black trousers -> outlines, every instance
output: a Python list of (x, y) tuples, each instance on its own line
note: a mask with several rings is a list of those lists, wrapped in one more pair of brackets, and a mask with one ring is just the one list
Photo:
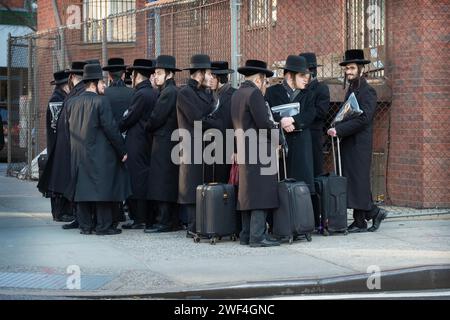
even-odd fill
[(155, 203), (155, 207), (157, 215), (157, 219), (159, 224), (166, 227), (170, 227), (174, 228), (178, 226), (179, 225), (178, 210), (177, 205), (176, 203), (157, 201)]
[(52, 215), (54, 220), (59, 218), (64, 215), (72, 216), (73, 214), (72, 203), (60, 194), (55, 194), (50, 198), (51, 204), (51, 209)]
[(249, 243), (256, 243), (260, 242), (265, 239), (266, 233), (266, 217), (268, 212), (265, 210), (254, 210), (250, 211), (241, 211), (242, 226), (242, 230), (240, 233), (240, 240), (245, 242), (249, 241)]
[(129, 199), (127, 200), (129, 207), (129, 211), (131, 212), (135, 224), (140, 224), (144, 223), (148, 226), (152, 226), (155, 222), (154, 207), (153, 202), (147, 200), (137, 199)]
[(112, 227), (112, 220), (114, 208), (114, 202), (77, 202), (77, 216), (80, 229), (85, 230), (93, 230), (94, 228), (98, 232), (102, 232), (107, 230)]
[(195, 233), (196, 233), (196, 205), (194, 204), (186, 204), (185, 207), (186, 213), (187, 211), (188, 221), (188, 231)]

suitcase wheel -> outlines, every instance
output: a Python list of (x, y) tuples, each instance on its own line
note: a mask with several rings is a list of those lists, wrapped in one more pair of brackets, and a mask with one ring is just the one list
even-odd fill
[(193, 241), (196, 243), (200, 243), (201, 238), (200, 237), (196, 235), (195, 237), (194, 235)]
[(217, 243), (217, 239), (214, 235), (210, 240), (210, 244), (213, 245), (215, 245)]
[(221, 241), (222, 239), (221, 235), (220, 237), (219, 235), (218, 240)]
[(306, 240), (309, 242), (313, 241), (312, 240), (312, 237), (310, 233), (309, 233), (304, 236), (306, 236)]
[(237, 237), (234, 233), (232, 236), (231, 234), (231, 240), (233, 241), (237, 241)]

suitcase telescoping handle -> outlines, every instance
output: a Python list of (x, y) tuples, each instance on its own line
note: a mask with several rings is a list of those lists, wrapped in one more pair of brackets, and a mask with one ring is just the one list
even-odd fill
[(334, 146), (334, 138), (332, 135), (331, 140), (332, 138), (332, 150), (333, 156), (334, 170), (336, 175), (342, 176), (341, 158), (340, 151), (340, 141), (339, 137), (335, 137), (337, 138), (337, 143), (338, 161), (338, 167), (339, 171), (337, 171), (336, 162), (336, 156)]
[[(205, 184), (205, 161), (203, 159), (203, 154), (205, 147), (206, 142), (204, 140), (202, 143), (202, 183)], [(215, 180), (215, 160), (213, 163), (213, 182), (217, 182)], [(210, 142), (215, 144), (215, 142), (214, 140)]]
[[(287, 176), (286, 165), (286, 157), (285, 150), (283, 146), (279, 146), (278, 150), (281, 151), (283, 160), (284, 175), (284, 179), (287, 180), (288, 180)], [(280, 174), (279, 161), (277, 158), (277, 167), (278, 181), (282, 181), (280, 179)]]

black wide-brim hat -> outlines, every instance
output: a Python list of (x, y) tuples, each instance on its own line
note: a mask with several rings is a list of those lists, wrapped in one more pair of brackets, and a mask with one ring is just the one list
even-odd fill
[(322, 65), (318, 65), (317, 62), (316, 54), (312, 52), (303, 52), (305, 53), (301, 53), (298, 55), (304, 57), (307, 61), (309, 69), (310, 68), (315, 68), (324, 66)]
[(53, 80), (49, 83), (52, 85), (58, 85), (67, 83), (69, 78), (69, 73), (65, 70), (60, 70), (62, 71), (58, 71), (53, 74), (54, 80)]
[(127, 67), (124, 62), (124, 59), (122, 58), (111, 58), (109, 59), (108, 60), (107, 65), (102, 68), (105, 71), (111, 71), (113, 72), (118, 71), (125, 70)]
[(140, 71), (138, 70), (150, 71), (154, 71), (155, 67), (154, 68), (154, 63), (152, 60), (148, 59), (135, 59), (133, 63), (133, 65), (128, 67), (127, 70), (135, 70)]
[(338, 64), (341, 66), (345, 66), (351, 63), (354, 63), (362, 65), (369, 64), (371, 60), (366, 60), (364, 57), (364, 51), (361, 49), (350, 49), (352, 50), (348, 50), (345, 52), (344, 61)]
[(282, 69), (293, 72), (298, 73), (303, 73), (305, 74), (310, 73), (309, 67), (306, 58), (305, 58), (301, 56), (293, 55), (289, 55), (286, 60), (285, 66)]
[(228, 74), (234, 73), (234, 70), (230, 69), (229, 70), (228, 62), (226, 61), (213, 61), (211, 64), (212, 68), (215, 68), (210, 72), (213, 74), (219, 75)]
[(84, 81), (93, 80), (103, 80), (103, 72), (101, 67), (100, 64), (86, 64), (84, 67), (83, 78), (82, 80)]
[(66, 71), (70, 74), (84, 75), (83, 74), (83, 69), (84, 67), (87, 63), (84, 61), (73, 61), (69, 70)]
[(178, 72), (182, 71), (182, 70), (176, 67), (176, 59), (174, 56), (168, 55), (161, 55), (156, 58), (155, 66), (155, 70), (156, 68), (160, 69), (164, 69), (169, 70), (174, 72)]
[(245, 76), (250, 76), (259, 73), (265, 74), (268, 77), (272, 77), (274, 73), (271, 70), (267, 69), (267, 63), (263, 61), (257, 60), (247, 60), (244, 67), (239, 67), (237, 71)]
[(204, 54), (197, 54), (192, 56), (190, 62), (190, 66), (186, 68), (183, 68), (183, 70), (196, 70), (209, 69), (213, 69), (210, 58), (208, 55)]

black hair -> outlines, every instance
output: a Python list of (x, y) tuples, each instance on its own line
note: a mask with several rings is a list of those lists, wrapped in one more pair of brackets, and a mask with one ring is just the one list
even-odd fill
[(140, 69), (142, 70), (134, 70), (138, 73), (147, 78), (151, 78), (150, 77), (153, 72), (149, 70), (144, 70)]
[(112, 81), (116, 81), (120, 80), (122, 76), (124, 73), (123, 69), (118, 71), (111, 71), (109, 72), (112, 79)]
[(228, 75), (226, 74), (216, 74), (218, 80), (221, 84), (225, 84), (228, 83)]

